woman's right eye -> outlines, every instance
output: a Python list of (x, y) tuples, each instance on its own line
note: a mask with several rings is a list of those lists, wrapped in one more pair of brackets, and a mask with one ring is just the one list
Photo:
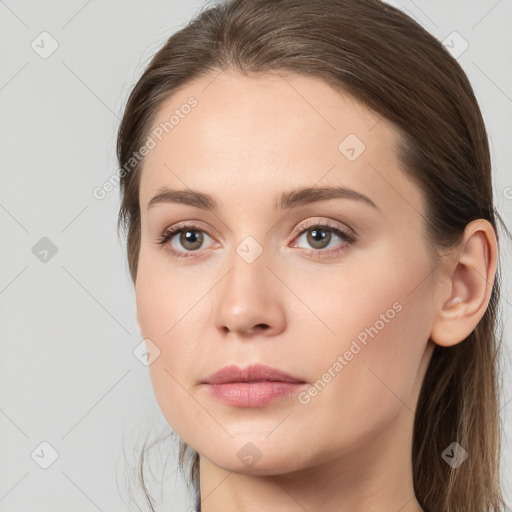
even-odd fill
[[(178, 257), (189, 257), (194, 255), (192, 254), (182, 254), (185, 253), (193, 253), (198, 251), (201, 247), (205, 238), (204, 234), (209, 238), (205, 231), (194, 225), (182, 224), (181, 225), (167, 229), (160, 237), (157, 243), (161, 245), (167, 245), (171, 253), (172, 253)], [(176, 239), (181, 246), (186, 250), (176, 248), (173, 244), (174, 239), (178, 234), (180, 235)]]

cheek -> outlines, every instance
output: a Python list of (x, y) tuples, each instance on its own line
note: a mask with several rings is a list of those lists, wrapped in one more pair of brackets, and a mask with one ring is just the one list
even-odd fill
[[(145, 337), (154, 338), (167, 345), (171, 339), (176, 337), (178, 330), (183, 335), (183, 326), (187, 324), (188, 328), (195, 325), (191, 318), (198, 314), (204, 306), (203, 299), (209, 285), (199, 269), (197, 279), (190, 275), (190, 273), (180, 271), (176, 266), (171, 267), (165, 255), (159, 252), (152, 254), (150, 249), (142, 246), (140, 254), (137, 281), (135, 286), (137, 310), (142, 333)], [(186, 330), (185, 335), (191, 336), (190, 329)]]
[(182, 273), (170, 270), (164, 258), (151, 256), (143, 247), (140, 254), (138, 275), (135, 289), (137, 310), (141, 335), (149, 339), (158, 347), (160, 354), (149, 366), (149, 370), (155, 397), (166, 420), (181, 438), (187, 441), (194, 431), (195, 420), (201, 413), (202, 409), (191, 397), (189, 390), (191, 383), (200, 376), (201, 361), (209, 356), (205, 353), (204, 326), (205, 316), (210, 314), (211, 307), (206, 294), (213, 284), (205, 280), (203, 275), (199, 274), (197, 279), (192, 279)]
[[(415, 406), (413, 393), (420, 365), (428, 340), (430, 316), (428, 296), (424, 285), (417, 286), (428, 274), (429, 264), (421, 254), (410, 256), (417, 258), (415, 264), (397, 259), (395, 252), (388, 252), (389, 256), (383, 253), (370, 265), (360, 267), (356, 273), (346, 271), (343, 276), (326, 284), (320, 293), (310, 291), (311, 300), (316, 301), (318, 314), (333, 332), (323, 337), (322, 350), (316, 349), (309, 358), (316, 379), (302, 399), (304, 410), (303, 419), (321, 437), (316, 418), (323, 417), (321, 430), (330, 440), (349, 445), (371, 435), (379, 430), (395, 416), (409, 408), (411, 416)], [(325, 297), (321, 308), (320, 295)]]

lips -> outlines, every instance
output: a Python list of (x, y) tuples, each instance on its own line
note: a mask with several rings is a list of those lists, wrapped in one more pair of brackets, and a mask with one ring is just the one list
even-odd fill
[(268, 381), (275, 382), (304, 383), (305, 381), (291, 375), (278, 369), (269, 366), (258, 364), (254, 364), (242, 369), (234, 365), (227, 366), (212, 374), (205, 379), (202, 383), (211, 384), (216, 384), (257, 382)]
[(256, 407), (262, 407), (288, 396), (298, 393), (306, 384), (303, 380), (280, 370), (260, 364), (255, 364), (242, 369), (234, 365), (225, 367), (206, 378), (202, 383), (212, 397), (230, 406), (251, 408)]

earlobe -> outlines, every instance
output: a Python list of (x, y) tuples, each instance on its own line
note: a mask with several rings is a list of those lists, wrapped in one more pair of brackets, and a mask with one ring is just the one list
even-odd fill
[(484, 315), (487, 309), (495, 279), (498, 253), (496, 234), (491, 224), (487, 220), (479, 219), (468, 224), (465, 230), (463, 239), (457, 251), (458, 256), (448, 267), (446, 278), (449, 282), (449, 296), (440, 298), (435, 320), (432, 329), (431, 338), (434, 343), (446, 347), (455, 345), (468, 337)]

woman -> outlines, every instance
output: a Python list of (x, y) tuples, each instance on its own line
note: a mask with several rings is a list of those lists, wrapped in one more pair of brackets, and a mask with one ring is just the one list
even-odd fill
[(198, 509), (204, 512), (325, 510), (426, 512), (504, 510), (499, 480), (500, 430), (498, 416), (499, 381), (495, 360), (499, 342), (496, 332), (499, 285), (497, 218), (501, 220), (493, 205), (490, 156), (483, 119), (466, 74), (440, 43), (402, 12), (376, 0), (232, 0), (206, 10), (167, 41), (152, 60), (131, 93), (119, 131), (118, 142), (122, 197), (119, 224), (126, 228), (129, 268), (135, 286), (139, 327), (146, 341), (153, 389), (163, 415), (181, 440), (180, 463), (189, 463)]

